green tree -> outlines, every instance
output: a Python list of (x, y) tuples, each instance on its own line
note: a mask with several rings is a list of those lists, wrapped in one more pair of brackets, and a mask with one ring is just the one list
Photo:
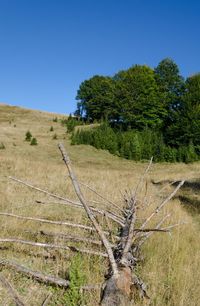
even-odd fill
[(125, 71), (121, 71), (113, 77), (116, 83), (115, 100), (115, 104), (114, 104), (117, 109), (117, 113), (122, 121), (133, 128), (140, 129), (147, 127), (155, 128), (156, 127), (161, 127), (164, 119), (166, 115), (166, 111), (161, 99), (160, 98), (160, 94), (158, 86), (155, 80), (155, 75), (153, 70), (147, 66), (142, 66), (136, 65)]
[(108, 119), (112, 116), (114, 95), (114, 83), (112, 79), (113, 78), (101, 76), (96, 75), (89, 79), (81, 83), (77, 95), (76, 99), (78, 100), (77, 106), (76, 115), (80, 115), (81, 117), (85, 116), (87, 119), (94, 120)]
[(38, 143), (37, 144), (37, 139), (36, 138), (32, 138), (31, 143), (30, 141), (30, 145), (37, 145)]
[(181, 98), (184, 92), (185, 88), (185, 84), (184, 79), (180, 74), (178, 66), (172, 59), (168, 58), (166, 58), (161, 61), (155, 69), (154, 72), (155, 70), (156, 81), (162, 94), (162, 98), (168, 110), (176, 109), (180, 107), (181, 105)]
[(188, 78), (186, 81), (186, 90), (183, 96), (183, 101), (182, 108), (177, 112), (173, 118), (172, 124), (166, 129), (165, 138), (169, 145), (178, 146), (183, 145), (188, 146), (192, 142), (196, 146), (200, 145), (200, 74), (197, 74)]
[(27, 131), (25, 135), (25, 140), (27, 141), (31, 141), (32, 135), (30, 131)]

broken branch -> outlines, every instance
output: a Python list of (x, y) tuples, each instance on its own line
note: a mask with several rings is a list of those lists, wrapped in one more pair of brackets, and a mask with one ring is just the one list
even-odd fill
[(20, 299), (16, 291), (10, 283), (3, 275), (1, 272), (0, 277), (0, 281), (2, 284), (7, 290), (17, 306), (25, 306), (25, 305)]
[(85, 253), (91, 255), (95, 255), (104, 257), (108, 257), (106, 253), (99, 252), (97, 251), (93, 251), (85, 249), (78, 248), (74, 246), (65, 246), (54, 244), (50, 244), (46, 243), (36, 242), (25, 240), (13, 238), (0, 238), (0, 243), (18, 243), (23, 244), (40, 247), (49, 248), (59, 249), (68, 250), (75, 252)]
[(48, 275), (44, 274), (40, 272), (34, 271), (28, 268), (13, 261), (5, 259), (0, 259), (0, 266), (3, 266), (11, 268), (26, 275), (31, 278), (35, 279), (40, 282), (44, 283), (58, 286), (66, 288), (68, 288), (70, 283), (69, 281), (64, 279)]
[(118, 276), (118, 269), (114, 256), (111, 246), (104, 233), (101, 227), (96, 220), (95, 217), (89, 207), (81, 191), (79, 184), (71, 167), (71, 165), (69, 157), (65, 151), (63, 144), (59, 144), (59, 148), (63, 157), (63, 159), (68, 169), (70, 177), (76, 193), (80, 201), (84, 207), (88, 217), (92, 223), (96, 230), (107, 252), (110, 263), (113, 273), (113, 275)]

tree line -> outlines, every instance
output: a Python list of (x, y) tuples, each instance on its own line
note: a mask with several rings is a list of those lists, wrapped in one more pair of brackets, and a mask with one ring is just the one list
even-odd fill
[[(110, 128), (115, 135), (116, 143), (116, 147), (115, 154), (131, 159), (143, 159), (145, 155), (144, 150), (155, 153), (153, 149), (147, 148), (145, 150), (142, 138), (148, 137), (162, 147), (162, 152), (161, 157), (157, 152), (158, 160), (177, 161), (197, 160), (200, 152), (200, 73), (196, 74), (185, 79), (181, 76), (178, 65), (171, 59), (167, 58), (161, 61), (158, 66), (153, 69), (145, 65), (135, 65), (128, 69), (120, 71), (112, 77), (96, 75), (89, 79), (82, 82), (77, 93), (77, 108), (75, 115), (90, 122), (99, 121), (104, 121), (108, 127), (106, 131)], [(90, 139), (94, 138), (94, 133), (100, 134), (101, 127), (87, 132), (92, 134), (84, 138)], [(80, 132), (73, 134), (73, 143), (83, 143), (80, 136)], [(140, 153), (137, 158), (130, 151), (136, 150), (136, 147), (140, 147)], [(103, 148), (103, 144), (97, 145), (94, 139), (92, 144), (88, 141), (84, 141), (97, 147)], [(101, 142), (105, 145), (105, 140), (101, 140)], [(104, 128), (104, 136), (106, 137)], [(136, 141), (132, 139), (139, 139)]]

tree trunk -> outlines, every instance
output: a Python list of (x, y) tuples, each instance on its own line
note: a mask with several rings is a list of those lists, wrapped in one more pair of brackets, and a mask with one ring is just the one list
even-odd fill
[(131, 269), (128, 267), (124, 267), (120, 269), (118, 277), (111, 276), (104, 284), (103, 288), (102, 289), (102, 293), (100, 305), (103, 306), (126, 306), (133, 305), (131, 302), (132, 284), (132, 280)]

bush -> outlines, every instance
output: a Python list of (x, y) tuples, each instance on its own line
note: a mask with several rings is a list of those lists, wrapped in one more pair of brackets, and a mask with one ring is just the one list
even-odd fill
[(52, 138), (54, 140), (58, 139), (57, 138), (57, 134), (54, 134)]
[(82, 287), (85, 283), (86, 277), (82, 270), (82, 258), (80, 254), (77, 255), (73, 257), (69, 271), (69, 276), (70, 284), (65, 296), (65, 301), (66, 305), (75, 306), (82, 305), (86, 305), (86, 302), (83, 295), (80, 291), (81, 285)]
[(53, 131), (54, 131), (54, 129), (52, 125), (50, 128), (50, 132)]
[(37, 144), (37, 139), (36, 138), (32, 138), (30, 145), (37, 145), (38, 143)]
[(31, 141), (32, 137), (32, 135), (30, 131), (27, 131), (25, 135), (25, 141)]
[(54, 119), (53, 117), (53, 122), (58, 122), (58, 118), (56, 116)]
[(3, 142), (1, 142), (0, 145), (0, 150), (6, 149), (6, 148)]

